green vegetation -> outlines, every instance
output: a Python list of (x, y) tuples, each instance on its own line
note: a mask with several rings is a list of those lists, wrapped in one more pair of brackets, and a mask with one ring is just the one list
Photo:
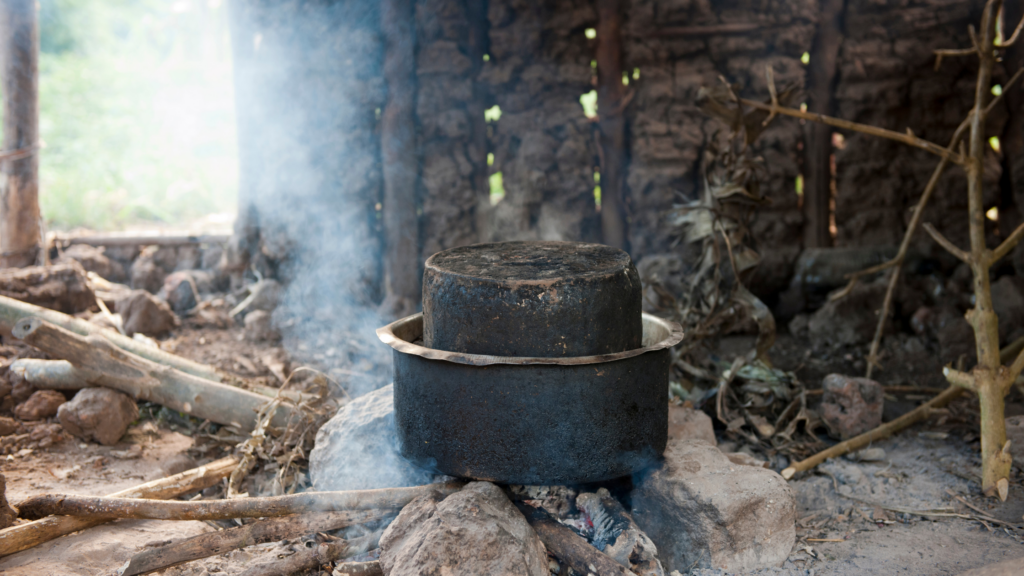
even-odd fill
[(40, 0), (40, 128), (45, 147), (41, 154), (41, 209), (51, 228), (80, 226), (111, 229), (142, 221), (181, 222), (212, 213), (233, 211), (237, 192), (237, 160), (227, 7), (217, 0), (168, 1), (150, 0)]

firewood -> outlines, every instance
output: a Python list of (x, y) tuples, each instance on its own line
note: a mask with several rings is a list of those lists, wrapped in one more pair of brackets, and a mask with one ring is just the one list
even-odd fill
[(277, 562), (272, 562), (255, 566), (243, 572), (240, 576), (288, 576), (310, 570), (335, 561), (346, 556), (349, 552), (349, 543), (343, 540), (335, 542), (322, 543), (313, 548), (302, 550)]
[(120, 576), (135, 576), (179, 565), (191, 561), (258, 544), (296, 538), (313, 533), (335, 530), (349, 526), (381, 519), (393, 513), (377, 510), (352, 512), (318, 512), (265, 520), (234, 528), (202, 534), (137, 554), (119, 572)]
[[(191, 375), (156, 363), (118, 348), (102, 337), (96, 336), (83, 337), (38, 318), (27, 318), (18, 321), (11, 332), (14, 336), (54, 357), (62, 358), (71, 363), (86, 382), (119, 390), (139, 400), (151, 401), (198, 418), (224, 425), (231, 425), (247, 433), (254, 428), (256, 414), (267, 401), (265, 396)], [(279, 405), (272, 420), (273, 426), (285, 426), (290, 407)]]
[(566, 526), (559, 523), (543, 511), (522, 503), (515, 504), (524, 515), (530, 525), (540, 537), (548, 552), (580, 574), (593, 574), (597, 576), (633, 576), (631, 572), (610, 557), (598, 550)]
[[(232, 456), (165, 478), (153, 481), (111, 494), (107, 497), (118, 498), (161, 499), (170, 498), (199, 491), (217, 483), (229, 475), (238, 464), (238, 460)], [(65, 535), (107, 522), (111, 518), (51, 516), (28, 523), (14, 526), (0, 530), (0, 557), (16, 553)]]
[(383, 576), (383, 571), (378, 560), (373, 561), (359, 562), (346, 562), (338, 564), (332, 572), (332, 576)]
[(101, 337), (120, 349), (130, 352), (153, 362), (169, 366), (186, 373), (217, 382), (227, 380), (226, 376), (211, 366), (195, 362), (150, 346), (110, 330), (71, 316), (0, 295), (0, 334), (9, 335), (18, 321), (30, 317), (37, 317), (81, 336), (90, 336), (95, 335)]
[(275, 517), (312, 512), (382, 509), (399, 509), (416, 497), (436, 490), (447, 496), (461, 489), (462, 483), (447, 483), (410, 487), (330, 492), (311, 492), (269, 497), (187, 502), (181, 501), (159, 501), (117, 497), (94, 497), (60, 494), (50, 494), (31, 497), (18, 506), (22, 518), (32, 519), (50, 515), (62, 515), (86, 517), (179, 520), (222, 520), (226, 519)]

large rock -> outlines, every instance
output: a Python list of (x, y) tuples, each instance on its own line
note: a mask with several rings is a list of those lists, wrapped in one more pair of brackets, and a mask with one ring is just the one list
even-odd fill
[(40, 390), (33, 393), (27, 400), (16, 406), (14, 413), (17, 418), (28, 421), (44, 419), (56, 415), (60, 406), (66, 402), (66, 399), (61, 392), (53, 390)]
[(309, 466), (312, 482), (316, 490), (347, 490), (413, 486), (429, 483), (433, 475), (409, 463), (400, 456), (394, 419), (393, 384), (359, 397), (346, 405), (317, 432), (314, 449), (310, 453)]
[(86, 388), (79, 391), (71, 401), (60, 406), (57, 414), (63, 428), (76, 437), (106, 445), (115, 445), (124, 434), (131, 423), (138, 418), (138, 409), (134, 400), (120, 392), (106, 388)]
[(837, 345), (855, 345), (865, 343), (871, 340), (876, 329), (877, 317), (872, 311), (880, 309), (886, 288), (885, 284), (874, 283), (870, 284), (859, 284), (844, 298), (827, 302), (811, 316), (808, 322), (808, 328), (810, 339), (815, 342), (825, 341)]
[(166, 302), (161, 301), (145, 290), (134, 290), (126, 296), (118, 300), (115, 305), (115, 312), (121, 315), (125, 332), (129, 335), (139, 333), (149, 336), (159, 336), (169, 331), (178, 325), (178, 319)]
[(882, 386), (876, 381), (860, 377), (850, 377), (838, 374), (828, 374), (823, 381), (823, 398), (821, 406), (821, 417), (832, 435), (842, 439), (848, 439), (873, 429), (881, 424), (884, 408), (884, 392)]
[(118, 262), (109, 258), (105, 254), (105, 248), (81, 244), (74, 244), (65, 249), (57, 260), (58, 263), (67, 262), (71, 260), (77, 261), (87, 272), (92, 272), (111, 282), (121, 282), (126, 279), (124, 267)]
[(692, 568), (717, 568), (732, 573), (779, 565), (786, 560), (794, 544), (796, 504), (793, 492), (783, 478), (773, 471), (760, 467), (736, 465), (715, 447), (703, 442), (670, 442), (661, 465), (638, 478), (632, 495), (633, 519), (655, 544), (667, 572), (675, 570), (684, 572)]
[(704, 441), (713, 446), (717, 446), (717, 440), (715, 436), (712, 420), (707, 414), (702, 411), (696, 410), (690, 407), (670, 405), (669, 410), (668, 436), (671, 441)]
[(88, 310), (96, 305), (96, 296), (89, 284), (85, 271), (78, 262), (72, 260), (48, 266), (36, 266), (24, 268), (9, 268), (0, 270), (0, 295), (69, 314), (74, 314)]
[(422, 496), (406, 506), (380, 538), (380, 563), (385, 575), (392, 576), (473, 576), (486, 574), (548, 576), (549, 570), (545, 547), (521, 514), (498, 487), (488, 482), (473, 482), (457, 493), (442, 499), (438, 494)]

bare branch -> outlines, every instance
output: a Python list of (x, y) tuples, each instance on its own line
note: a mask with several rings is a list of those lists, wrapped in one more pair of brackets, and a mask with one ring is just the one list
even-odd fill
[(994, 264), (1004, 257), (1016, 246), (1024, 235), (1024, 223), (1022, 223), (994, 250), (992, 251), (989, 262), (989, 265)]
[(1015, 44), (1018, 39), (1021, 32), (1022, 28), (1024, 28), (1024, 18), (1022, 18), (1015, 29), (1013, 33), (1009, 39), (1001, 43), (997, 43), (996, 46), (999, 48), (1007, 48)]
[(1024, 348), (1017, 355), (1013, 363), (1008, 368), (1009, 374), (1007, 380), (1007, 389), (1013, 383), (1024, 368)]
[(953, 243), (946, 238), (929, 223), (925, 223), (923, 226), (926, 231), (936, 242), (949, 252), (965, 263), (970, 263), (972, 257), (968, 253), (955, 246)]
[(975, 380), (971, 374), (953, 369), (948, 366), (943, 368), (943, 375), (951, 385), (974, 391), (976, 389)]
[(873, 126), (845, 120), (817, 113), (807, 112), (792, 108), (763, 103), (747, 99), (740, 98), (739, 102), (747, 106), (777, 114), (785, 115), (828, 125), (843, 129), (864, 133), (883, 138), (898, 141), (913, 147), (919, 148), (959, 164), (964, 163), (964, 158), (936, 144), (918, 137)]

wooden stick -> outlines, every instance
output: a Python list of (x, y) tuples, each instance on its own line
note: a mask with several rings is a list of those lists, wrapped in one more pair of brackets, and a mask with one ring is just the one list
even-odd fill
[(621, 249), (627, 249), (628, 227), (625, 209), (624, 187), (626, 122), (621, 112), (628, 100), (627, 91), (622, 82), (623, 68), (623, 47), (621, 30), (623, 18), (621, 0), (596, 0), (596, 8), (598, 17), (595, 56), (598, 81), (597, 87), (598, 107), (600, 111), (597, 138), (601, 152), (599, 156), (601, 184), (601, 243)]
[(41, 495), (30, 498), (19, 505), (20, 515), (24, 518), (37, 518), (49, 515), (62, 515), (92, 517), (179, 520), (221, 520), (225, 519), (274, 517), (311, 512), (401, 508), (420, 495), (436, 490), (447, 496), (462, 488), (462, 483), (445, 483), (411, 487), (331, 492), (310, 492), (270, 497), (187, 502), (183, 501), (158, 501), (127, 498), (92, 497), (60, 494)]
[(46, 360), (31, 358), (18, 359), (10, 365), (9, 371), (38, 389), (46, 389), (72, 391), (89, 387), (88, 374), (76, 368), (69, 362), (65, 360)]
[(220, 382), (226, 380), (226, 376), (211, 366), (195, 362), (147, 345), (111, 330), (105, 329), (84, 320), (72, 317), (62, 313), (25, 303), (8, 297), (0, 296), (0, 333), (9, 334), (19, 320), (31, 317), (37, 317), (81, 336), (100, 336), (115, 346), (154, 362), (172, 367), (183, 372), (209, 380)]
[[(199, 491), (217, 483), (229, 475), (238, 463), (238, 459), (231, 456), (210, 463), (172, 476), (143, 484), (111, 494), (107, 497), (124, 498), (166, 499)], [(91, 518), (64, 516), (53, 516), (0, 530), (0, 557), (16, 553), (65, 535), (107, 522), (110, 518)]]
[(248, 525), (202, 534), (157, 548), (144, 551), (132, 557), (127, 566), (121, 569), (120, 576), (135, 576), (179, 565), (195, 560), (225, 553), (232, 550), (269, 542), (295, 538), (314, 533), (334, 530), (383, 518), (394, 513), (393, 511), (367, 510), (352, 512), (318, 512), (259, 521)]
[(383, 576), (383, 571), (378, 560), (363, 562), (345, 562), (336, 565), (333, 572), (333, 576)]
[(81, 244), (96, 246), (145, 246), (149, 245), (170, 246), (177, 246), (197, 244), (223, 244), (229, 241), (231, 237), (229, 234), (108, 234), (102, 235), (65, 236), (59, 235), (55, 236), (55, 242), (68, 245)]
[(579, 574), (594, 574), (598, 576), (632, 576), (631, 572), (610, 557), (598, 550), (570, 529), (550, 517), (546, 512), (521, 503), (516, 503), (516, 505), (536, 532), (550, 554), (556, 557)]
[(951, 386), (936, 397), (898, 418), (865, 433), (840, 443), (801, 461), (792, 464), (781, 472), (782, 476), (787, 480), (792, 478), (796, 473), (811, 469), (830, 458), (837, 457), (859, 449), (875, 441), (883, 439), (929, 417), (933, 409), (941, 408), (960, 396), (964, 391), (963, 387)]
[(317, 568), (323, 565), (331, 563), (348, 555), (349, 549), (349, 543), (343, 540), (335, 542), (322, 543), (314, 548), (302, 550), (277, 562), (272, 562), (255, 566), (243, 572), (241, 576), (288, 576)]
[[(266, 397), (259, 394), (201, 378), (161, 365), (118, 348), (105, 339), (97, 336), (83, 337), (38, 318), (26, 318), (18, 321), (11, 332), (14, 336), (52, 356), (65, 359), (77, 369), (77, 373), (90, 384), (108, 387), (124, 392), (139, 400), (151, 401), (185, 413), (223, 425), (232, 425), (242, 431), (250, 431), (254, 428), (257, 411), (268, 401)], [(283, 405), (277, 408), (272, 421), (273, 426), (285, 426), (291, 408)]]

